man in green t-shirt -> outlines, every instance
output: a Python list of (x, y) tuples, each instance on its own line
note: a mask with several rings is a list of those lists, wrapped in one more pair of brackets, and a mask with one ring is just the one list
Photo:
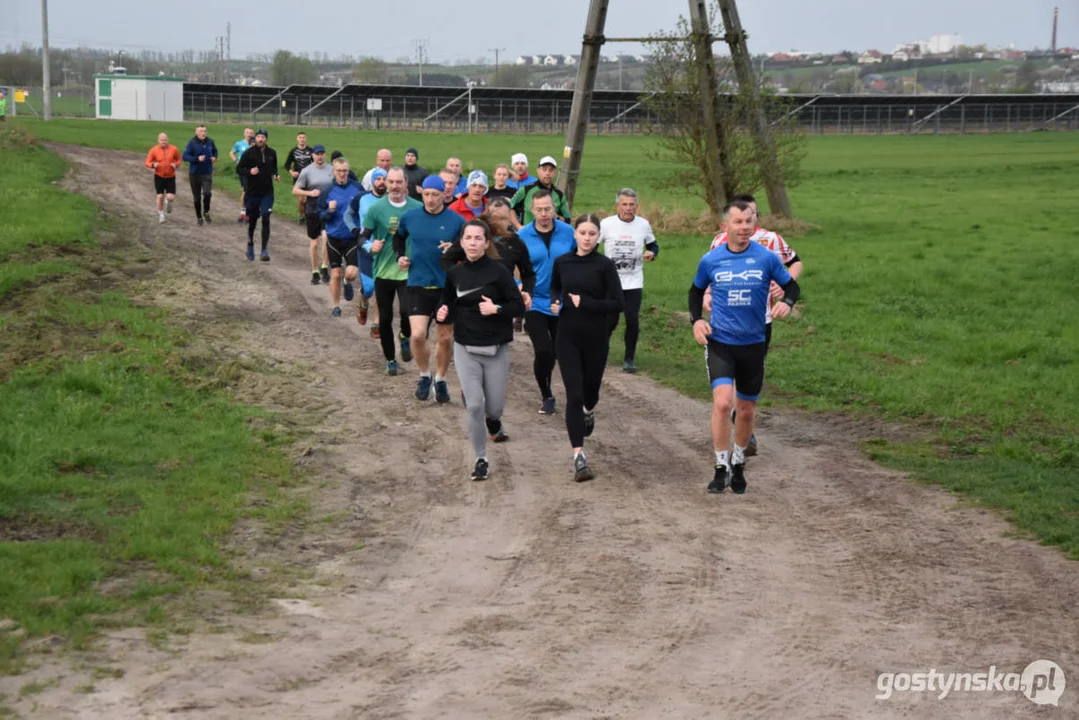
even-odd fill
[(6, 107), (7, 101), (6, 94), (0, 90), (0, 122), (6, 122)]
[(557, 164), (554, 158), (550, 156), (545, 156), (541, 160), (536, 173), (537, 181), (525, 187), (520, 188), (512, 198), (511, 205), (519, 221), (518, 229), (534, 221), (534, 217), (531, 211), (531, 197), (538, 191), (542, 189), (550, 192), (553, 200), (556, 217), (567, 223), (571, 223), (570, 210), (561, 190), (554, 187), (554, 180), (557, 170)]
[(362, 219), (362, 229), (357, 229), (357, 236), (361, 239), (363, 250), (370, 253), (373, 259), (376, 306), (378, 311), (380, 332), (379, 338), (387, 364), (386, 374), (393, 376), (397, 374), (398, 366), (396, 359), (393, 326), (393, 303), (396, 295), (401, 326), (400, 341), (402, 359), (405, 363), (412, 359), (410, 344), (411, 329), (408, 316), (407, 287), (408, 272), (399, 267), (392, 245), (392, 239), (396, 231), (400, 217), (413, 208), (423, 207), (423, 203), (409, 196), (405, 173), (401, 167), (391, 167), (386, 176), (387, 190), (386, 196), (372, 204)]

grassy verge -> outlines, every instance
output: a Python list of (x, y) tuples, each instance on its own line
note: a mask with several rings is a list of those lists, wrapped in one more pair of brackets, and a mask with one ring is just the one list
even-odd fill
[[(1079, 151), (1078, 134), (1033, 133), (992, 136), (812, 137), (801, 184), (791, 195), (796, 214), (820, 228), (790, 240), (807, 265), (801, 316), (777, 325), (766, 398), (815, 410), (879, 416), (916, 426), (929, 441), (899, 443), (880, 437), (866, 446), (871, 457), (1004, 511), (1024, 530), (1079, 559), (1079, 367), (1079, 303), (1072, 288), (1079, 247), (1069, 240), (1079, 222), (1079, 194), (1068, 159)], [(685, 312), (687, 289), (709, 236), (661, 236), (662, 258), (647, 269), (640, 365), (652, 376), (691, 395), (707, 396), (698, 350), (677, 313)], [(544, 154), (560, 156), (561, 138), (549, 136), (424, 135), (307, 128), (310, 140), (340, 149), (364, 166), (383, 145), (398, 154), (411, 145), (419, 147), (421, 164), (436, 168), (450, 153), (486, 170), (521, 149), (535, 162)], [(641, 191), (645, 204), (700, 212), (700, 203), (650, 186), (670, 168), (647, 159), (656, 145), (650, 138), (589, 137), (575, 209), (610, 209), (618, 188), (628, 185)], [(66, 121), (32, 126), (51, 140), (142, 151), (153, 142), (157, 124)], [(283, 153), (290, 145), (295, 128), (272, 129), (271, 140)], [(238, 127), (210, 127), (217, 139), (238, 137)], [(174, 125), (172, 136), (185, 141), (192, 128)], [(291, 201), (279, 191), (278, 208), (285, 212)]]
[(301, 508), (279, 490), (292, 480), (291, 464), (272, 435), (257, 438), (247, 421), (260, 412), (232, 404), (215, 389), (214, 368), (190, 368), (183, 363), (187, 334), (167, 321), (163, 312), (136, 307), (120, 287), (106, 287), (82, 267), (90, 261), (108, 263), (108, 255), (93, 240), (94, 205), (53, 185), (65, 170), (62, 162), (8, 128), (0, 138), (6, 170), (0, 176), (0, 215), (6, 232), (0, 233), (0, 302), (0, 526), (0, 617), (17, 625), (0, 633), (0, 673), (17, 671), (23, 659), (20, 646), (25, 639), (56, 633), (77, 647), (101, 627), (116, 623), (168, 626), (172, 600), (209, 586), (223, 586), (241, 578), (221, 544), (239, 518), (259, 518), (271, 525), (293, 516)]

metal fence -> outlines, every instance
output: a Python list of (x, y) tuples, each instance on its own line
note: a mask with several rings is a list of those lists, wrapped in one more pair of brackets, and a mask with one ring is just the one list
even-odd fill
[[(185, 117), (191, 121), (226, 123), (264, 123), (349, 128), (359, 130), (415, 130), (452, 132), (564, 134), (567, 130), (573, 91), (525, 89), (350, 85), (339, 88), (322, 86), (250, 87), (185, 82), (184, 97)], [(810, 134), (982, 133), (1045, 130), (1079, 130), (1079, 95), (785, 95), (772, 120), (791, 115)], [(590, 133), (597, 134), (643, 134), (655, 119), (637, 92), (596, 91), (592, 105)], [(53, 100), (53, 113), (59, 116), (90, 117), (94, 115), (92, 88), (70, 88), (62, 100)], [(20, 107), (20, 113), (32, 114), (34, 107)]]

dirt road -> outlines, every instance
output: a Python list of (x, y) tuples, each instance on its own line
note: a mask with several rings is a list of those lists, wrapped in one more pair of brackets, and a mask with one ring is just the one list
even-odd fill
[[(218, 352), (268, 359), (281, 375), (248, 381), (269, 405), (320, 415), (310, 460), (312, 503), (346, 516), (323, 534), (307, 531), (298, 546), (258, 547), (256, 558), (302, 557), (312, 572), (268, 614), (230, 620), (230, 631), (174, 638), (167, 649), (155, 649), (139, 630), (112, 633), (97, 651), (125, 673), (85, 689), (89, 672), (61, 659), (29, 676), (59, 678), (57, 686), (14, 703), (27, 716), (54, 718), (645, 718), (1045, 718), (1079, 717), (1079, 572), (1058, 551), (1002, 536), (1009, 526), (991, 512), (956, 507), (955, 498), (865, 461), (842, 422), (774, 411), (761, 426), (762, 453), (750, 465), (750, 491), (743, 497), (706, 495), (711, 468), (707, 407), (639, 377), (608, 374), (589, 447), (597, 481), (574, 485), (562, 415), (539, 418), (528, 344), (516, 343), (506, 423), (512, 442), (492, 448), (492, 480), (472, 484), (464, 417), (451, 371), (452, 407), (414, 400), (415, 370), (387, 379), (377, 344), (352, 318), (330, 319), (327, 288), (308, 284), (305, 235), (295, 223), (275, 218), (270, 264), (247, 263), (232, 201), (217, 195), (215, 225), (196, 228), (185, 188), (167, 225), (157, 226), (146, 174), (134, 155), (63, 146), (80, 190), (134, 227), (161, 272), (145, 295), (191, 317), (206, 318)], [(1040, 657), (1057, 663), (1072, 677), (1059, 707), (1037, 707), (1019, 692), (896, 693), (888, 700), (876, 699), (879, 672), (1019, 671)], [(0, 680), (0, 690), (14, 695), (25, 678)]]

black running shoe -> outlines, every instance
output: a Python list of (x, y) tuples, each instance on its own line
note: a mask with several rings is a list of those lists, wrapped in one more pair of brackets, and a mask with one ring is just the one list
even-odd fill
[(322, 274), (322, 281), (328, 285), (330, 284), (330, 270), (328, 267), (324, 267), (318, 272)]
[(732, 491), (736, 494), (743, 494), (746, 490), (747, 485), (744, 472), (745, 468), (745, 463), (740, 464), (732, 464), (731, 469), (731, 479), (730, 486)]
[(755, 434), (751, 434), (751, 437), (748, 445), (745, 451), (745, 457), (751, 457), (758, 455), (758, 447), (757, 440)]
[(436, 402), (440, 404), (445, 404), (451, 402), (447, 384), (445, 380), (439, 380), (434, 383)]
[(556, 411), (556, 403), (554, 397), (544, 398), (538, 414), (545, 415), (553, 415)]
[(316, 271), (312, 272), (311, 283), (312, 285), (316, 285), (320, 284), (321, 278), (320, 273)]
[(509, 440), (509, 435), (505, 432), (501, 419), (493, 420), (485, 417), (485, 422), (489, 437), (494, 443), (501, 443)]
[(483, 481), (488, 479), (489, 469), (489, 464), (486, 459), (480, 458), (476, 462), (473, 470), (471, 474), (471, 479), (474, 481)]
[(212, 218), (208, 210), (204, 214), (205, 221), (208, 225), (212, 223)]
[(725, 491), (727, 484), (727, 477), (728, 473), (725, 465), (720, 464), (715, 466), (715, 472), (713, 481), (707, 487), (707, 492), (715, 494), (719, 494)]
[(591, 412), (587, 411), (584, 414), (584, 436), (587, 437), (591, 436), (595, 427), (595, 416), (594, 411)]
[(582, 451), (577, 454), (574, 463), (575, 472), (574, 473), (574, 480), (577, 482), (585, 482), (594, 479), (595, 475), (588, 465), (585, 455)]
[(197, 219), (197, 225), (200, 227), (202, 227), (204, 222), (203, 220), (204, 219), (200, 217), (198, 218)]

